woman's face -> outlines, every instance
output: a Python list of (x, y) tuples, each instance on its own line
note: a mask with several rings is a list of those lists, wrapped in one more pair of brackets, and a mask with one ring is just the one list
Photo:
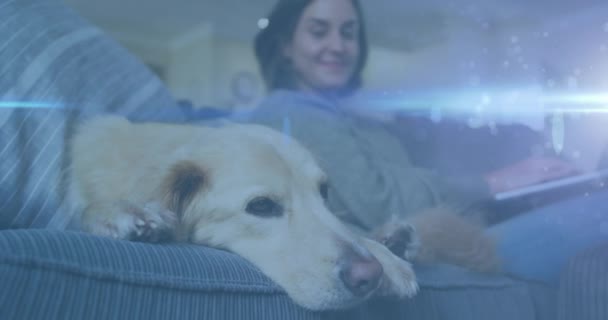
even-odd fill
[(291, 62), (295, 73), (298, 89), (302, 90), (319, 91), (342, 89), (346, 86), (354, 74), (360, 53), (359, 42), (359, 23), (356, 11), (351, 0), (314, 0), (304, 11), (296, 26), (292, 40), (284, 48), (284, 54)]

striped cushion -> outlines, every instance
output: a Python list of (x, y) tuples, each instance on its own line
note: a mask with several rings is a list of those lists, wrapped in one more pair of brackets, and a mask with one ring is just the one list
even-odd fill
[(78, 119), (100, 113), (112, 112), (130, 116), (135, 119), (149, 119), (180, 120), (179, 114), (173, 111), (174, 100), (158, 79), (134, 57), (95, 27), (91, 25), (56, 0), (1, 0), (0, 5), (0, 115), (0, 228), (47, 227), (64, 228), (66, 223), (55, 214), (60, 206), (62, 195), (61, 172), (69, 164), (65, 154), (65, 143)]
[(30, 229), (0, 231), (0, 319), (7, 319), (246, 319), (319, 319), (319, 314), (309, 312), (293, 304), (286, 294), (249, 263), (235, 255), (223, 251), (192, 245), (156, 245), (113, 240), (80, 233)]
[(378, 300), (348, 311), (317, 313), (307, 311), (293, 304), (285, 293), (247, 261), (227, 252), (191, 245), (156, 245), (113, 240), (80, 233), (30, 229), (0, 231), (0, 319), (107, 319), (115, 317), (129, 319), (381, 319), (458, 320), (494, 319), (555, 320), (554, 292), (548, 288), (501, 277), (484, 276), (448, 266), (438, 266), (417, 270), (422, 291), (415, 298), (406, 301)]
[(426, 268), (418, 268), (417, 272), (421, 290), (418, 295), (411, 299), (403, 301), (377, 300), (353, 310), (344, 315), (340, 314), (340, 319), (369, 319), (464, 320), (556, 320), (556, 293), (553, 288), (499, 276), (490, 276), (473, 273), (451, 266), (440, 265)]
[(569, 262), (562, 274), (559, 298), (559, 320), (569, 320), (573, 319), (582, 320), (604, 320), (608, 319), (608, 243), (601, 246), (587, 251), (576, 257)]

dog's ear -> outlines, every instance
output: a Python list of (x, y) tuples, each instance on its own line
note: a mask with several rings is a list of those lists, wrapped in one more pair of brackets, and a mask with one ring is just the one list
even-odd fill
[(165, 181), (164, 189), (167, 208), (177, 214), (181, 218), (186, 208), (197, 193), (201, 191), (207, 182), (207, 178), (204, 169), (192, 162), (186, 161), (178, 163), (172, 167), (170, 172)]

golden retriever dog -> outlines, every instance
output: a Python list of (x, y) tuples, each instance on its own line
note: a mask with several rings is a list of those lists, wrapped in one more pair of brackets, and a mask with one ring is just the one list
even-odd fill
[[(443, 258), (441, 251), (426, 247), (424, 234), (417, 235), (413, 230), (433, 225), (427, 220), (418, 227), (403, 221), (394, 221), (368, 237), (353, 232), (327, 209), (326, 202), (327, 178), (310, 153), (295, 141), (274, 130), (263, 126), (235, 124), (218, 127), (210, 127), (153, 123), (132, 123), (120, 117), (104, 116), (80, 125), (71, 143), (72, 164), (69, 175), (68, 197), (83, 230), (94, 234), (120, 239), (153, 242), (172, 239), (228, 250), (249, 260), (271, 279), (281, 286), (294, 301), (303, 307), (315, 310), (344, 308), (360, 302), (375, 294), (409, 297), (415, 294), (418, 287), (411, 265), (405, 258), (415, 260), (416, 252), (430, 260)], [(448, 252), (468, 252), (470, 242), (462, 247), (447, 247)], [(475, 242), (486, 243), (478, 234), (465, 236)], [(439, 231), (429, 230), (430, 238)], [(433, 244), (442, 248), (444, 244)]]

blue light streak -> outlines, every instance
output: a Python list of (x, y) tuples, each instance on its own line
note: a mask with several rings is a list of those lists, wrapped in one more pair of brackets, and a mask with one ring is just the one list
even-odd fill
[(370, 95), (364, 98), (366, 108), (389, 112), (428, 112), (432, 110), (447, 114), (471, 114), (490, 113), (513, 114), (535, 114), (558, 111), (565, 113), (608, 113), (608, 94), (591, 92), (547, 92), (534, 88), (532, 89), (480, 90), (454, 90), (423, 92), (414, 92), (395, 94)]
[(64, 105), (60, 103), (43, 102), (29, 101), (0, 101), (0, 109), (10, 108), (10, 109), (14, 108), (39, 109), (63, 109)]

